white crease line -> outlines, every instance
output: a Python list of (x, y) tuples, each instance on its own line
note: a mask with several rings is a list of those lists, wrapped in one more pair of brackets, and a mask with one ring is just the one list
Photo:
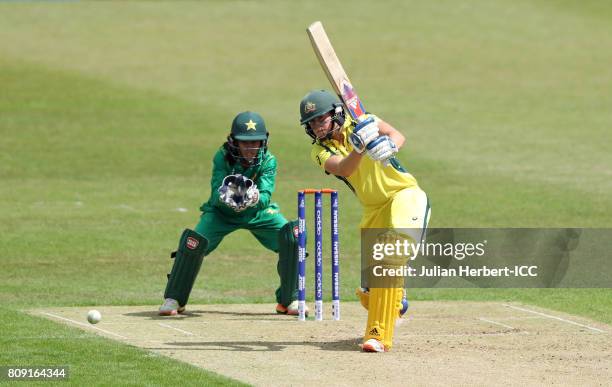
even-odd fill
[(485, 336), (483, 337), (492, 336), (496, 336), (521, 335), (529, 335), (530, 333), (526, 331), (521, 331), (517, 332), (506, 332), (484, 333), (460, 333), (438, 334), (411, 334), (403, 335), (401, 336), (416, 337), (470, 337)]
[(91, 324), (87, 324), (73, 320), (66, 318), (50, 313), (45, 312), (41, 312), (41, 313), (52, 317), (70, 322), (77, 325), (83, 326), (88, 328), (95, 329), (108, 334), (127, 340), (128, 338), (124, 336), (103, 329), (95, 326)]
[[(471, 320), (473, 318), (468, 316), (462, 317), (449, 316), (439, 317), (422, 317), (420, 316), (414, 317), (404, 317), (403, 319), (411, 322), (430, 321), (434, 321), (439, 322), (443, 320), (441, 319), (452, 318), (456, 321), (460, 319)], [(519, 317), (495, 316), (496, 319), (501, 320), (522, 320), (541, 319), (545, 318), (541, 316), (527, 316)]]
[(541, 320), (546, 318), (542, 316), (523, 316), (521, 317), (515, 316), (513, 317), (496, 317), (497, 319), (506, 320), (514, 320), (518, 321), (529, 320)]
[(489, 323), (497, 325), (510, 329), (516, 329), (511, 326), (498, 322), (480, 317), (479, 320)]
[[(117, 321), (111, 322), (105, 321), (105, 326), (117, 325), (124, 326), (142, 326), (143, 322), (141, 321), (125, 322)], [(205, 324), (207, 322), (201, 322), (198, 321), (193, 323)], [(175, 320), (179, 321), (183, 321), (177, 318)], [(184, 320), (182, 323), (186, 323)], [(168, 320), (170, 319), (169, 317)]]
[(190, 336), (196, 336), (194, 333), (187, 331), (162, 323), (159, 323), (157, 324), (163, 327), (175, 330)]
[(507, 304), (501, 304), (507, 307), (531, 313), (560, 321), (570, 324), (582, 327), (600, 333), (607, 333), (603, 330), (586, 325), (559, 317), (523, 308)]

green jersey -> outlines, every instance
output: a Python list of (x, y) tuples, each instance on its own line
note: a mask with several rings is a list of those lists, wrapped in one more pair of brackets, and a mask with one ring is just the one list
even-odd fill
[[(268, 151), (263, 155), (263, 159), (258, 165), (243, 167), (240, 162), (229, 164), (227, 157), (227, 150), (222, 146), (216, 153), (213, 159), (213, 168), (211, 180), (211, 197), (199, 209), (204, 212), (216, 211), (231, 218), (238, 218), (242, 221), (247, 221), (255, 216), (260, 211), (268, 208), (271, 204), (271, 196), (275, 189), (275, 181), (277, 165), (276, 158)], [(236, 211), (222, 202), (219, 197), (218, 189), (222, 185), (224, 177), (235, 174), (240, 174), (254, 181), (259, 191), (259, 200), (257, 204), (240, 212)]]

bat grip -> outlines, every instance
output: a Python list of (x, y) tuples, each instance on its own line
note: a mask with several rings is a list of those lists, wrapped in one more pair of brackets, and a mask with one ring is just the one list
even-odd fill
[[(384, 166), (382, 167), (387, 167), (391, 165), (391, 160), (394, 160), (395, 158), (396, 157), (391, 157), (391, 158), (384, 160), (381, 161), (381, 164)], [(357, 118), (356, 119), (359, 124), (360, 123), (366, 120), (367, 118), (365, 114), (361, 116)]]

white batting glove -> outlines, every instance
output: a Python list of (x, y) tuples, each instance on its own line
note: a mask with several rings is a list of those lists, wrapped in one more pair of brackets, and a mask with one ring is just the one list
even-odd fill
[(350, 136), (349, 139), (355, 151), (360, 154), (364, 152), (368, 144), (379, 136), (379, 129), (377, 124), (374, 118), (371, 117), (357, 124), (353, 132)]
[(370, 158), (376, 161), (381, 161), (385, 162), (393, 157), (398, 151), (397, 146), (389, 136), (383, 135), (370, 142), (367, 146), (367, 153)]

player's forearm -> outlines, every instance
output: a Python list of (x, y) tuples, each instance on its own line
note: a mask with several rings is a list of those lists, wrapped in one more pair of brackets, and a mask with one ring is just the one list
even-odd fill
[(217, 204), (220, 203), (220, 195), (218, 191), (219, 187), (222, 185), (223, 177), (221, 174), (217, 174), (213, 173), (213, 175), (211, 179), (211, 203)]
[(398, 131), (396, 131), (390, 135), (389, 136), (393, 141), (399, 150), (403, 146), (405, 142), (405, 137)]
[(264, 209), (268, 207), (271, 201), (272, 194), (275, 190), (276, 164), (275, 162), (271, 162), (268, 168), (262, 172), (261, 176), (257, 179), (256, 183), (259, 190), (259, 201), (257, 204), (257, 209)]
[(363, 155), (353, 151), (346, 157), (334, 156), (328, 159), (325, 164), (325, 169), (330, 173), (334, 175), (344, 177), (348, 177), (352, 175), (357, 169)]
[(399, 150), (405, 142), (405, 136), (400, 132), (389, 124), (382, 120), (378, 121), (379, 131), (379, 135), (386, 135), (390, 137), (393, 141)]
[(269, 206), (271, 198), (271, 192), (267, 191), (259, 191), (259, 200), (257, 203), (256, 208), (259, 210), (267, 208)]
[(213, 203), (214, 205), (222, 203), (219, 201), (220, 196), (218, 190), (222, 184), (224, 177), (230, 173), (225, 166), (225, 157), (223, 151), (219, 150), (215, 155), (213, 159), (213, 168), (212, 168), (210, 184), (211, 190), (211, 198), (210, 203)]

